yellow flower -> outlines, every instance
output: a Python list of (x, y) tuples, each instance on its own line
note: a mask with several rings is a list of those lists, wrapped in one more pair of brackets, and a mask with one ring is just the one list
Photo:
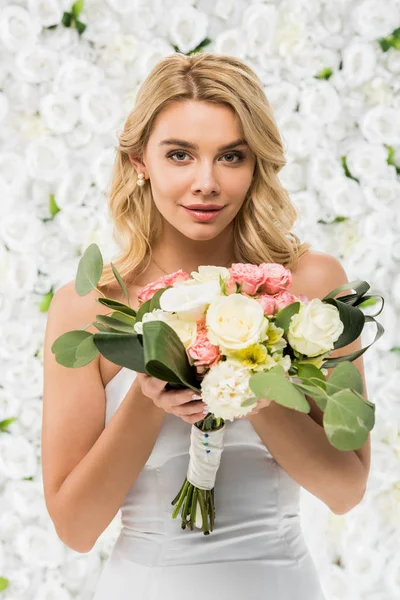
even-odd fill
[(269, 346), (277, 344), (281, 338), (284, 332), (284, 329), (276, 326), (273, 322), (270, 321), (269, 324), (267, 332), (268, 337), (267, 344)]
[(256, 371), (274, 367), (276, 364), (275, 360), (270, 356), (266, 348), (263, 344), (253, 344), (245, 348), (234, 352), (230, 352), (227, 356), (231, 362), (238, 364)]

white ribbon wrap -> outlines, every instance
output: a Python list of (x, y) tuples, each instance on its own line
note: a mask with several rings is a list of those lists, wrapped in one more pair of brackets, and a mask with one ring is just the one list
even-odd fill
[(206, 490), (210, 490), (214, 488), (216, 476), (220, 463), (221, 456), (224, 445), (223, 442), (226, 425), (224, 424), (219, 430), (204, 432), (192, 424), (191, 433), (191, 438), (189, 451), (190, 459), (187, 474), (187, 479), (191, 484), (200, 489)]

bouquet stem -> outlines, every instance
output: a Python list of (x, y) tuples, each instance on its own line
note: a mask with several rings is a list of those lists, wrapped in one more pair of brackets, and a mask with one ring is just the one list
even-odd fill
[[(214, 486), (215, 478), (218, 468), (223, 445), (223, 431), (216, 436), (211, 435), (222, 429), (225, 423), (221, 418), (216, 419), (210, 413), (206, 418), (192, 426), (190, 453), (190, 462), (187, 475), (178, 493), (170, 504), (175, 505), (171, 518), (176, 518), (181, 510), (181, 529), (188, 527), (193, 531), (194, 526), (202, 529), (204, 535), (208, 535), (214, 529), (215, 517)], [(199, 432), (203, 434), (206, 441), (200, 442), (202, 436)], [(195, 478), (198, 485), (194, 485), (193, 478)], [(187, 479), (190, 473), (191, 481)], [(208, 484), (210, 489), (205, 489)]]

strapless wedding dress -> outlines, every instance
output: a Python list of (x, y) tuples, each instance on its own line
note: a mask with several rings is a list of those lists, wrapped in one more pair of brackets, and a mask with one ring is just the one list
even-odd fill
[[(191, 425), (176, 416), (167, 413), (150, 457), (126, 496), (121, 509), (121, 532), (100, 575), (93, 600), (291, 600), (325, 600), (317, 571), (302, 534), (299, 511), (300, 487), (277, 463), (246, 418), (227, 423), (224, 445), (214, 491), (216, 515), (214, 530), (206, 537), (200, 529), (181, 529), (179, 516), (173, 520), (171, 502), (181, 487), (187, 472)], [(127, 393), (136, 375), (134, 371), (122, 368), (106, 387), (106, 425)]]

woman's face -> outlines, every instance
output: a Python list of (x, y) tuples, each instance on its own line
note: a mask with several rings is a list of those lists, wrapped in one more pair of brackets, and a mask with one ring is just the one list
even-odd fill
[[(205, 240), (214, 238), (228, 226), (239, 211), (252, 181), (255, 164), (255, 157), (246, 144), (240, 142), (240, 134), (239, 123), (233, 110), (225, 105), (218, 105), (201, 101), (173, 102), (156, 118), (142, 163), (130, 158), (138, 172), (144, 172), (146, 179), (145, 185), (151, 185), (154, 202), (165, 221), (184, 235), (194, 240)], [(200, 204), (205, 208), (214, 205), (224, 208), (214, 213), (209, 221), (191, 211), (183, 208), (193, 204)]]

